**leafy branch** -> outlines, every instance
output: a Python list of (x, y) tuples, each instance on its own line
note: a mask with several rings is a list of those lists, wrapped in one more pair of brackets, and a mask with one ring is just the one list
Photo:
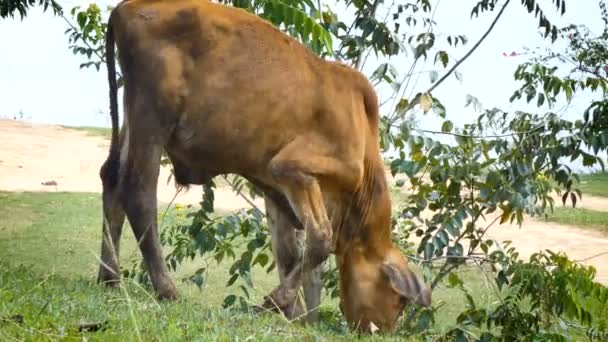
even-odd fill
[(42, 6), (44, 13), (50, 8), (52, 9), (54, 15), (63, 15), (63, 10), (59, 3), (54, 0), (5, 0), (0, 2), (0, 18), (15, 18), (15, 12), (19, 12), (18, 13), (22, 21), (26, 16), (28, 11), (31, 7), (36, 6)]
[[(408, 112), (416, 106), (420, 104), (421, 98), (428, 95), (424, 94), (430, 94), (434, 90), (450, 76), (464, 61), (470, 57), (473, 53), (489, 35), (504, 12), (506, 8), (510, 2), (510, 0), (506, 0), (505, 2), (485, 32), (475, 44), (466, 52), (464, 56), (457, 61), (442, 77), (432, 84), (430, 88), (426, 90), (423, 94), (418, 94), (414, 98), (409, 104), (405, 110), (400, 112), (404, 113)], [(393, 116), (390, 121), (396, 120), (396, 116)], [(398, 112), (396, 112), (392, 115), (394, 115)]]

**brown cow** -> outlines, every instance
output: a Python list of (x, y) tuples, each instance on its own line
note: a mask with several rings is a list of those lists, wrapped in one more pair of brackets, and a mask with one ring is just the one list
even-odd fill
[[(339, 266), (342, 311), (350, 325), (367, 332), (372, 323), (382, 330), (391, 330), (406, 304), (412, 301), (429, 306), (431, 299), (430, 291), (408, 268), (408, 261), (391, 240), (391, 205), (379, 148), (377, 97), (369, 81), (360, 73), (346, 66), (318, 58), (305, 47), (267, 22), (243, 10), (199, 0), (128, 0), (120, 3), (112, 12), (108, 22), (106, 45), (112, 127), (111, 145), (108, 158), (100, 170), (103, 185), (104, 233), (99, 281), (114, 283), (119, 282), (117, 255), (125, 213), (137, 239), (154, 288), (161, 298), (176, 298), (177, 292), (163, 257), (157, 227), (157, 185), (162, 149), (166, 151), (174, 167), (175, 179), (179, 184), (203, 184), (218, 174), (233, 173), (241, 175), (260, 187), (275, 206), (275, 212), (293, 227), (304, 228), (306, 236), (305, 252), (292, 262), (280, 285), (268, 298), (284, 312), (293, 304), (304, 273), (313, 272), (333, 251)], [(114, 60), (115, 41), (124, 80), (124, 116), (122, 130), (118, 131), (117, 83)], [(285, 255), (278, 251), (277, 256), (286, 265)]]

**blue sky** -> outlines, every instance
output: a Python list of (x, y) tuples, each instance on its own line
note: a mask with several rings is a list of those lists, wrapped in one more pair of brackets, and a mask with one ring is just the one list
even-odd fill
[[(83, 57), (73, 55), (68, 48), (67, 36), (63, 33), (68, 26), (63, 19), (34, 8), (24, 20), (10, 19), (0, 21), (0, 39), (3, 47), (0, 59), (2, 70), (0, 77), (0, 117), (18, 116), (21, 110), (25, 119), (37, 122), (71, 125), (109, 126), (106, 69), (78, 69)], [(448, 116), (458, 126), (470, 121), (478, 115), (469, 108), (464, 108), (466, 94), (476, 96), (486, 108), (496, 106), (506, 110), (533, 108), (520, 102), (510, 106), (508, 99), (517, 86), (512, 76), (517, 65), (528, 57), (503, 57), (502, 52), (521, 51), (523, 47), (547, 47), (549, 42), (541, 37), (537, 28), (538, 20), (526, 12), (520, 2), (513, 0), (490, 36), (458, 70), (464, 76), (461, 83), (452, 76), (433, 93), (448, 107)], [(451, 61), (460, 58), (484, 32), (497, 12), (485, 13), (478, 18), (470, 19), (469, 12), (477, 0), (441, 0), (433, 2), (436, 9), (435, 20), (438, 24), (434, 31), (438, 36), (438, 47), (447, 47)], [(573, 22), (586, 24), (595, 32), (601, 32), (602, 24), (596, 1), (567, 1), (567, 13), (562, 17), (554, 9), (551, 0), (539, 1), (552, 21), (560, 26)], [(444, 70), (432, 64), (433, 55), (427, 62), (418, 64), (406, 95), (427, 89), (430, 84), (428, 70), (437, 69), (441, 77)], [(470, 42), (465, 48), (448, 48), (445, 38), (446, 33), (466, 35)], [(569, 118), (579, 117), (589, 97), (582, 97), (570, 105), (563, 115)], [(409, 69), (412, 60), (410, 54), (391, 61), (402, 74)], [(438, 129), (441, 121), (431, 116), (420, 117), (421, 126), (430, 129)], [(338, 12), (339, 17), (346, 21), (353, 15), (342, 11), (343, 5), (336, 7), (333, 1), (327, 3)], [(87, 6), (90, 1), (62, 1), (65, 11), (76, 5)], [(379, 62), (372, 54), (366, 64), (365, 71), (374, 70)], [(377, 89), (382, 100), (391, 94), (387, 86)], [(391, 0), (386, 0), (381, 7), (380, 16), (390, 8)], [(118, 1), (97, 1), (102, 9), (107, 5), (114, 5)], [(403, 24), (401, 30), (408, 30)]]

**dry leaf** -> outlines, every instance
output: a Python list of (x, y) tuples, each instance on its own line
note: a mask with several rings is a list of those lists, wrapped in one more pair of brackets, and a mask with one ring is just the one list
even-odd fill
[(431, 109), (432, 105), (432, 100), (429, 94), (427, 93), (424, 94), (423, 93), (420, 99), (420, 106), (423, 111), (425, 114)]

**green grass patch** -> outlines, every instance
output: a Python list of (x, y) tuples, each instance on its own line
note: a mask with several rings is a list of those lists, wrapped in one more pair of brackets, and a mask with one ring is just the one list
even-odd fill
[(100, 136), (105, 138), (109, 140), (111, 137), (111, 128), (105, 127), (83, 126), (61, 126), (61, 127), (74, 130), (83, 131), (92, 136)]
[[(146, 290), (133, 283), (124, 282), (122, 289), (104, 291), (85, 277), (67, 278), (55, 273), (41, 275), (28, 266), (16, 267), (1, 263), (3, 270), (9, 268), (10, 272), (2, 271), (0, 275), (0, 315), (3, 319), (0, 323), (0, 340), (15, 338), (21, 340), (54, 340), (67, 337), (100, 341), (120, 341), (141, 339), (145, 341), (210, 340), (260, 340), (269, 341), (278, 338), (289, 340), (300, 339), (315, 340), (322, 336), (340, 340), (347, 340), (355, 337), (330, 325), (313, 328), (293, 324), (288, 326), (278, 315), (254, 315), (210, 305), (186, 293), (178, 301), (170, 303), (155, 301)], [(100, 329), (94, 332), (79, 331), (86, 323)], [(19, 324), (12, 318), (22, 316), (23, 323)]]
[(604, 197), (608, 197), (608, 172), (598, 172), (580, 176), (580, 183), (576, 185), (582, 191), (583, 197), (587, 194), (594, 196)]
[[(174, 274), (181, 297), (177, 302), (158, 303), (150, 289), (125, 280), (123, 290), (109, 290), (95, 284), (101, 235), (101, 195), (85, 193), (12, 193), (0, 192), (0, 301), (0, 340), (53, 340), (68, 336), (81, 339), (83, 335), (89, 340), (136, 340), (139, 334), (143, 340), (246, 340), (349, 340), (358, 339), (346, 326), (336, 300), (324, 296), (321, 309), (322, 322), (312, 326), (289, 324), (276, 314), (256, 315), (245, 311), (222, 309), (223, 299), (230, 294), (240, 295), (239, 281), (229, 288), (225, 286), (229, 276), (228, 269), (233, 261), (228, 259), (218, 265), (214, 263), (209, 267), (202, 290), (188, 282), (180, 281), (202, 265), (202, 260), (197, 258), (185, 264)], [(441, 305), (432, 330), (439, 332), (454, 326), (457, 315), (465, 309), (466, 299), (459, 290), (440, 285), (433, 294), (434, 305)], [(462, 268), (459, 273), (480, 307), (492, 307), (497, 302), (495, 285), (477, 267)], [(253, 269), (252, 279), (256, 287), (252, 293), (251, 304), (260, 302), (264, 296), (279, 283), (275, 270), (268, 274), (263, 268)], [(121, 244), (121, 264), (127, 268), (132, 262), (141, 258), (129, 226), (126, 223)], [(86, 323), (104, 323), (105, 330), (94, 332), (78, 332), (79, 325)], [(403, 340), (398, 336), (376, 337), (372, 340)], [(22, 315), (25, 323), (19, 324), (10, 318), (16, 315)], [(172, 222), (171, 210), (166, 223)]]
[(608, 233), (608, 212), (599, 211), (583, 208), (561, 207), (554, 207), (554, 212), (549, 214), (545, 221), (577, 226), (583, 228), (587, 228), (596, 229)]

